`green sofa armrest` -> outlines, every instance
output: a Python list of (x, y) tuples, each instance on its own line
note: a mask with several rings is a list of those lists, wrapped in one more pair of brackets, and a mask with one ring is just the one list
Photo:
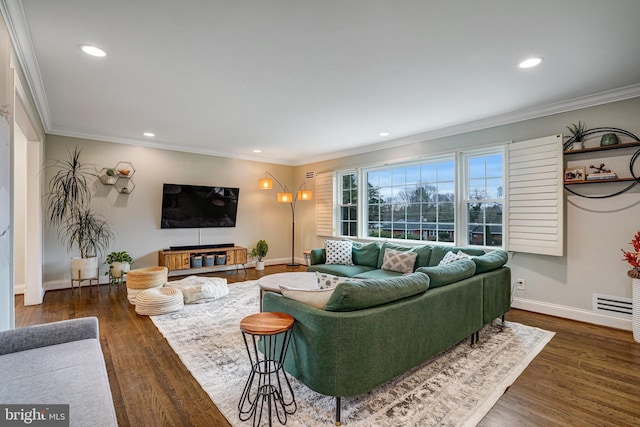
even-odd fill
[(312, 265), (321, 264), (325, 264), (326, 260), (326, 252), (324, 248), (315, 248), (317, 249), (312, 249), (310, 252), (310, 264)]
[(434, 288), (447, 285), (473, 276), (476, 272), (476, 264), (470, 259), (461, 259), (445, 266), (423, 267), (418, 268), (417, 271), (430, 277), (430, 287)]

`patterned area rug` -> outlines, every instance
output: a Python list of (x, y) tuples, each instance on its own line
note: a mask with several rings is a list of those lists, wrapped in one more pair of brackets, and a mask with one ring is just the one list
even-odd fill
[[(364, 395), (342, 399), (342, 421), (345, 426), (474, 426), (481, 420), (505, 391), (552, 338), (554, 333), (508, 321), (502, 332), (498, 324), (487, 325), (480, 333), (480, 343), (472, 348), (467, 340), (432, 358), (425, 363)], [(239, 327), (240, 320), (245, 316), (259, 311), (259, 288), (255, 281), (229, 284), (230, 294), (210, 303), (186, 305), (182, 311), (150, 317), (183, 362), (232, 425), (237, 426), (250, 425), (251, 420), (244, 422), (239, 421), (237, 405), (249, 372), (248, 358)], [(292, 384), (298, 406), (297, 412), (288, 418), (287, 426), (317, 426), (334, 424), (335, 398), (319, 395), (292, 377)]]

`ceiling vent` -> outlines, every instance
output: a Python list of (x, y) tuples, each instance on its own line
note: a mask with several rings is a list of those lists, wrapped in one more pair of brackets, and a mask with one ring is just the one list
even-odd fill
[(596, 312), (613, 316), (625, 318), (631, 318), (632, 312), (632, 300), (628, 298), (593, 293), (593, 310)]
[(308, 171), (306, 172), (305, 173), (305, 179), (315, 179), (316, 175), (316, 172), (314, 171)]

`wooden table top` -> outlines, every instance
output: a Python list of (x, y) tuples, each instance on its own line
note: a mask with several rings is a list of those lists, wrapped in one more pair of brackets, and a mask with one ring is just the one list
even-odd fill
[(240, 323), (240, 329), (244, 332), (255, 335), (270, 335), (280, 333), (286, 331), (292, 327), (294, 322), (294, 318), (288, 314), (280, 312), (261, 312), (243, 318)]

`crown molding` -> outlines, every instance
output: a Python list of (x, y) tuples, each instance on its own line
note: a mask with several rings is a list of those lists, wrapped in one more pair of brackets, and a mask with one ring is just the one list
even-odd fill
[(290, 162), (283, 162), (282, 160), (252, 156), (231, 154), (217, 151), (201, 147), (184, 145), (177, 145), (140, 139), (115, 136), (111, 136), (86, 132), (75, 131), (62, 128), (53, 127), (47, 133), (51, 135), (62, 136), (91, 140), (102, 142), (107, 142), (158, 149), (211, 156), (238, 159), (279, 165), (292, 166), (296, 166)]
[(46, 133), (51, 129), (51, 120), (50, 111), (44, 86), (28, 25), (21, 0), (14, 1), (2, 0), (0, 3), (0, 10), (7, 26), (14, 50), (20, 66), (27, 81), (28, 88), (33, 96), (37, 111)]
[[(355, 155), (413, 144), (490, 128), (519, 122), (552, 115), (615, 102), (633, 98), (640, 97), (640, 83), (628, 86), (580, 97), (532, 108), (520, 110), (439, 129), (434, 129), (426, 132), (350, 149), (333, 152), (326, 155), (314, 156), (314, 162), (330, 160)], [(309, 163), (309, 162), (294, 164), (298, 166)]]
[[(0, 9), (7, 25), (14, 49), (32, 95), (45, 132), (49, 134), (81, 138), (199, 154), (232, 158), (292, 166), (301, 166), (310, 163), (307, 158), (285, 162), (281, 160), (225, 153), (194, 146), (186, 146), (113, 136), (87, 133), (53, 126), (46, 94), (28, 25), (21, 0), (0, 0)], [(314, 155), (313, 162), (324, 161), (422, 142), (513, 123), (633, 98), (640, 96), (640, 83), (620, 88), (532, 108), (520, 110), (456, 125), (432, 130), (404, 137), (364, 145), (350, 149), (336, 151), (322, 155)]]

